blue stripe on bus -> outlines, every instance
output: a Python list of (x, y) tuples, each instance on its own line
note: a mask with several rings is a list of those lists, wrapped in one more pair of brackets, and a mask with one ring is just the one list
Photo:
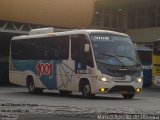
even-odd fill
[[(57, 69), (57, 65), (62, 63), (62, 61), (60, 60), (39, 60), (41, 61), (37, 60), (13, 60), (13, 63), (16, 69), (16, 70), (21, 71), (27, 71), (25, 70), (32, 71), (35, 75), (39, 76), (39, 78), (44, 85), (49, 89), (57, 89), (57, 79), (56, 75)], [(50, 73), (51, 72), (53, 73)]]

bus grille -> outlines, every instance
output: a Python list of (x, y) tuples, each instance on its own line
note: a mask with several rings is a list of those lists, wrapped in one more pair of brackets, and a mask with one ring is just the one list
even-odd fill
[(117, 85), (119, 86), (115, 86), (108, 91), (108, 92), (113, 93), (135, 93), (135, 89), (131, 86), (121, 86)]
[(115, 67), (111, 66), (107, 66), (103, 64), (98, 64), (98, 69), (100, 69), (103, 74), (106, 74), (113, 77), (123, 77), (127, 75), (130, 75), (131, 76), (137, 73), (137, 72), (141, 72), (141, 69), (137, 69), (136, 65), (135, 67), (125, 67), (125, 69), (124, 70), (120, 69), (123, 68), (121, 66), (117, 67), (118, 66)]
[(124, 71), (120, 70), (113, 70), (107, 69), (109, 70), (105, 73), (107, 74), (114, 77), (124, 77), (126, 75), (131, 75), (131, 76), (137, 73), (137, 70), (122, 70)]

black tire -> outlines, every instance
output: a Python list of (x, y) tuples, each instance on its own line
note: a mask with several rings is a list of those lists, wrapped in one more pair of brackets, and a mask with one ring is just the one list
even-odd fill
[(92, 98), (96, 95), (91, 93), (91, 88), (89, 83), (85, 83), (82, 88), (82, 93), (83, 97), (88, 98)]
[(41, 94), (42, 93), (44, 89), (40, 88), (35, 88), (35, 92), (33, 93), (37, 94)]
[(136, 95), (134, 94), (122, 94), (122, 96), (126, 99), (131, 99)]
[(28, 90), (30, 94), (38, 94), (43, 92), (43, 89), (41, 88), (36, 88), (34, 82), (34, 80), (32, 78), (27, 80), (27, 84)]
[(72, 91), (60, 90), (58, 91), (63, 95), (69, 95), (73, 92)]

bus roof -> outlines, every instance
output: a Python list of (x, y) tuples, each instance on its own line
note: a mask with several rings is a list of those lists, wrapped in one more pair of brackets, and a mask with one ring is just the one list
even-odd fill
[(152, 51), (152, 49), (148, 47), (144, 46), (141, 46), (137, 47), (137, 50), (140, 51)]
[(159, 42), (160, 40), (160, 39), (156, 39), (156, 40), (153, 41), (155, 42)]
[(31, 38), (35, 38), (48, 37), (57, 36), (68, 35), (83, 34), (99, 34), (97, 33), (104, 34), (108, 34), (117, 35), (129, 37), (127, 34), (122, 33), (108, 30), (104, 30), (90, 29), (79, 29), (81, 30), (76, 30), (61, 32), (56, 32), (50, 33), (40, 34), (28, 35), (16, 36), (11, 39), (13, 40), (17, 40)]

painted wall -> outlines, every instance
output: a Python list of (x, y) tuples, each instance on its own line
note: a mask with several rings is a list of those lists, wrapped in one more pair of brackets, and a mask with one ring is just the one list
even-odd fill
[(61, 27), (74, 28), (82, 28), (89, 27), (90, 24), (92, 20), (94, 8), (94, 0), (0, 0), (0, 20), (14, 21), (19, 22), (29, 23), (55, 26)]

